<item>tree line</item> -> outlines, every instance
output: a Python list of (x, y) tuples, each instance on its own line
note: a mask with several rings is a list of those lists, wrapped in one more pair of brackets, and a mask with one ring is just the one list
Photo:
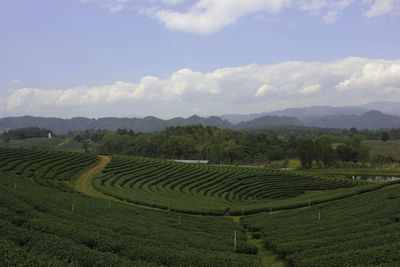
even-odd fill
[[(191, 159), (196, 160), (205, 159), (215, 163), (230, 164), (260, 164), (271, 165), (279, 161), (299, 158), (303, 168), (321, 167), (336, 167), (345, 163), (354, 163), (370, 161), (377, 164), (394, 162), (393, 158), (381, 156), (369, 157), (369, 149), (361, 143), (366, 137), (353, 129), (348, 129), (348, 134), (341, 138), (337, 135), (323, 134), (316, 136), (305, 136), (296, 132), (289, 132), (284, 136), (278, 135), (275, 131), (269, 130), (265, 132), (247, 132), (222, 129), (212, 126), (205, 127), (199, 124), (182, 127), (168, 127), (163, 131), (151, 133), (136, 133), (132, 130), (118, 129), (114, 132), (105, 130), (87, 130), (76, 133), (70, 133), (70, 137), (75, 141), (82, 143), (82, 147), (86, 152), (122, 154), (169, 159)], [(47, 137), (49, 132), (54, 136), (51, 130), (33, 127), (11, 130), (0, 135), (4, 143), (10, 139), (22, 139), (36, 137)], [(380, 131), (380, 140), (385, 141), (396, 138), (396, 128), (391, 130)], [(286, 167), (287, 161), (280, 167)]]
[(348, 129), (342, 128), (326, 128), (303, 126), (271, 126), (269, 127), (264, 127), (244, 129), (243, 131), (247, 132), (260, 133), (265, 133), (271, 130), (275, 132), (280, 136), (286, 136), (292, 133), (296, 133), (297, 136), (302, 137), (310, 137), (315, 138), (322, 135), (330, 135), (338, 142), (346, 136), (350, 137), (356, 134), (364, 136), (366, 140), (376, 140), (381, 139), (383, 132), (387, 134), (387, 137), (393, 140), (400, 140), (400, 127), (388, 129), (382, 129), (378, 130), (370, 129), (358, 129), (353, 127)]
[[(74, 140), (82, 142), (85, 150), (93, 150), (100, 153), (122, 154), (169, 159), (190, 159), (194, 160), (207, 159), (214, 163), (233, 164), (268, 164), (272, 162), (298, 158), (303, 168), (311, 168), (314, 164), (318, 167), (334, 167), (347, 162), (355, 163), (369, 161), (369, 148), (361, 143), (366, 138), (362, 135), (356, 134), (346, 136), (339, 140), (331, 135), (321, 135), (315, 138), (299, 136), (295, 133), (291, 133), (282, 138), (273, 131), (267, 131), (266, 133), (233, 131), (229, 129), (220, 129), (216, 127), (197, 125), (190, 125), (185, 127), (168, 127), (163, 131), (152, 133), (135, 133), (131, 130), (122, 129), (112, 132), (103, 130), (85, 131), (75, 136)], [(386, 132), (382, 132), (381, 136), (386, 136)], [(380, 159), (385, 162), (386, 158)]]
[(1, 133), (0, 138), (4, 139), (15, 140), (21, 140), (31, 138), (43, 138), (48, 137), (49, 132), (54, 138), (55, 134), (52, 130), (36, 127), (27, 127), (25, 128), (11, 129), (11, 130)]

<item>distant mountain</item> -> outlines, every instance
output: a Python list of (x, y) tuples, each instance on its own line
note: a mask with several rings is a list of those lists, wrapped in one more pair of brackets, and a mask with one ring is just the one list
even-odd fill
[(388, 102), (374, 102), (361, 106), (343, 107), (318, 106), (298, 108), (291, 108), (267, 113), (251, 114), (244, 115), (236, 114), (206, 117), (200, 117), (196, 115), (186, 118), (179, 117), (167, 120), (162, 119), (150, 116), (143, 118), (118, 118), (110, 117), (95, 119), (80, 117), (69, 119), (35, 117), (29, 116), (0, 118), (0, 132), (10, 129), (29, 127), (37, 127), (50, 129), (59, 134), (64, 134), (70, 131), (79, 131), (91, 129), (102, 129), (114, 131), (119, 128), (131, 129), (137, 132), (152, 132), (164, 130), (166, 127), (177, 126), (185, 126), (193, 124), (200, 124), (204, 126), (215, 126), (222, 129), (228, 128), (238, 130), (276, 126), (307, 126), (327, 128), (343, 128), (374, 129), (400, 127), (400, 116), (385, 114), (378, 110), (369, 111), (368, 107), (377, 107), (383, 110), (389, 111), (393, 114), (400, 114), (400, 103)]
[(224, 120), (226, 120), (232, 123), (233, 124), (237, 124), (241, 122), (244, 122), (253, 120), (264, 116), (268, 114), (269, 113), (253, 113), (251, 114), (228, 114), (220, 115), (219, 117)]
[(277, 111), (265, 112), (261, 113), (243, 114), (225, 114), (220, 116), (221, 118), (229, 121), (234, 124), (240, 123), (241, 122), (248, 121), (268, 115), (280, 116), (297, 117), (301, 122), (304, 118), (309, 119), (306, 117), (322, 117), (330, 115), (360, 115), (367, 112), (371, 110), (375, 110), (380, 111), (387, 114), (394, 115), (400, 115), (400, 103), (392, 102), (370, 102), (370, 103), (358, 106), (345, 106), (341, 107), (325, 106), (317, 106), (294, 108), (289, 108)]
[(387, 114), (400, 116), (400, 103), (392, 102), (385, 102), (381, 101), (383, 102), (371, 102), (364, 105), (358, 106), (360, 107), (369, 110), (377, 110)]
[(259, 128), (261, 127), (280, 126), (300, 126), (303, 124), (296, 118), (292, 117), (280, 116), (282, 117), (277, 116), (273, 116), (267, 115), (250, 121), (244, 122), (242, 122), (238, 124), (233, 127), (235, 129)]
[(359, 107), (343, 107), (321, 106), (310, 106), (312, 107), (292, 108), (288, 108), (281, 111), (275, 111), (267, 113), (273, 115), (284, 116), (288, 116), (295, 117), (300, 119), (306, 117), (313, 116), (317, 116), (321, 117), (329, 115), (348, 114), (346, 115), (353, 114), (357, 115), (370, 111)]
[(136, 132), (152, 132), (164, 130), (166, 127), (173, 126), (184, 126), (192, 124), (201, 124), (204, 126), (215, 126), (223, 129), (226, 128), (230, 128), (234, 125), (227, 121), (215, 116), (206, 118), (202, 118), (195, 115), (186, 119), (184, 118), (176, 118), (168, 120), (165, 120), (150, 116), (143, 118), (117, 118), (111, 117), (95, 119), (80, 117), (70, 119), (50, 118), (25, 116), (19, 117), (6, 117), (0, 119), (0, 129), (12, 129), (28, 127), (37, 127), (50, 129), (59, 134), (64, 134), (70, 131), (79, 131), (91, 129), (104, 129), (114, 131), (119, 128), (133, 129)]
[(373, 110), (360, 115), (331, 115), (320, 117), (317, 116), (304, 118), (302, 121), (304, 125), (309, 126), (327, 128), (350, 128), (354, 127), (358, 129), (374, 129), (391, 128), (400, 127), (400, 117), (398, 116), (385, 114), (377, 110)]

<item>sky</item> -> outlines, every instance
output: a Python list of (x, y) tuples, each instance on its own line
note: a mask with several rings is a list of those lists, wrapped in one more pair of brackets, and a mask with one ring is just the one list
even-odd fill
[(0, 0), (0, 117), (25, 115), (68, 118), (79, 116), (95, 118), (104, 117), (134, 117), (155, 116), (163, 118), (186, 117), (195, 114), (202, 116), (257, 113), (293, 107), (327, 105), (336, 106), (359, 105), (374, 101), (389, 101), (400, 102), (400, 0), (142, 0)]

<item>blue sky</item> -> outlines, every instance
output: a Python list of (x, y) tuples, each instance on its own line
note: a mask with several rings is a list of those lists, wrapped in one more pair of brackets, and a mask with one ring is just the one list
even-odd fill
[(64, 117), (143, 116), (152, 115), (166, 118), (196, 114), (204, 116), (228, 113), (243, 113), (260, 112), (307, 105), (355, 105), (373, 101), (400, 101), (400, 0), (196, 0), (34, 0), (0, 0), (0, 116), (34, 115)]

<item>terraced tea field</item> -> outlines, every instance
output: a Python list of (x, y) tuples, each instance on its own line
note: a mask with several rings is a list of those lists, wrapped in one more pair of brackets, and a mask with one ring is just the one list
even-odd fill
[[(103, 170), (91, 177), (90, 173), (103, 164), (96, 155), (35, 149), (0, 148), (0, 266), (261, 266), (265, 263), (292, 266), (396, 266), (400, 260), (400, 185), (395, 183), (380, 183), (316, 176), (300, 173), (251, 168), (227, 167), (180, 163), (162, 160), (114, 155)], [(95, 198), (74, 190), (74, 185), (82, 181), (82, 176), (97, 189)], [(245, 216), (231, 218), (210, 215), (242, 215), (242, 211)], [(142, 204), (144, 208), (129, 204), (128, 202)], [(274, 255), (279, 255), (282, 261), (276, 260)], [(233, 242), (236, 234), (236, 250)], [(151, 205), (159, 210), (149, 209)]]
[(98, 160), (97, 156), (88, 154), (53, 151), (38, 149), (22, 149), (0, 148), (0, 170), (2, 173), (15, 175), (29, 178), (40, 184), (45, 184), (53, 186), (64, 187), (67, 183), (72, 181), (72, 178), (84, 169)]
[[(175, 266), (259, 266), (260, 262), (254, 254), (257, 249), (247, 244), (245, 234), (238, 225), (228, 218), (216, 217), (194, 217), (189, 215), (148, 210), (105, 200), (91, 198), (73, 191), (68, 186), (68, 181), (72, 181), (96, 160), (96, 156), (79, 153), (56, 152), (27, 149), (6, 149), (0, 148), (0, 266)], [(233, 234), (237, 230), (237, 250), (233, 249)]]
[(287, 266), (371, 266), (375, 265), (388, 266), (399, 266), (400, 260), (400, 185), (395, 185), (376, 191), (337, 201), (333, 201), (305, 209), (298, 209), (272, 214), (262, 214), (252, 215), (242, 219), (242, 224), (255, 235), (263, 239), (264, 245), (284, 258)]
[[(93, 185), (99, 191), (110, 196), (133, 203), (177, 211), (199, 214), (218, 215), (226, 214), (235, 215), (248, 214), (264, 210), (288, 208), (294, 205), (300, 206), (308, 205), (309, 201), (318, 202), (331, 198), (335, 198), (363, 190), (368, 190), (380, 185), (366, 182), (313, 176), (301, 175), (291, 172), (275, 171), (256, 168), (226, 167), (197, 164), (180, 163), (171, 161), (125, 156), (114, 156), (103, 172), (102, 176), (95, 178)], [(321, 193), (325, 191), (333, 191), (326, 194)], [(311, 192), (320, 192), (312, 194), (304, 195)]]
[(47, 138), (27, 138), (29, 139), (17, 140), (10, 140), (8, 145), (0, 143), (0, 147), (5, 146), (13, 148), (30, 148), (34, 147), (39, 148), (44, 148), (50, 150), (60, 151), (77, 152), (83, 152), (82, 145), (81, 143), (74, 141), (70, 139), (52, 138), (51, 139)]

